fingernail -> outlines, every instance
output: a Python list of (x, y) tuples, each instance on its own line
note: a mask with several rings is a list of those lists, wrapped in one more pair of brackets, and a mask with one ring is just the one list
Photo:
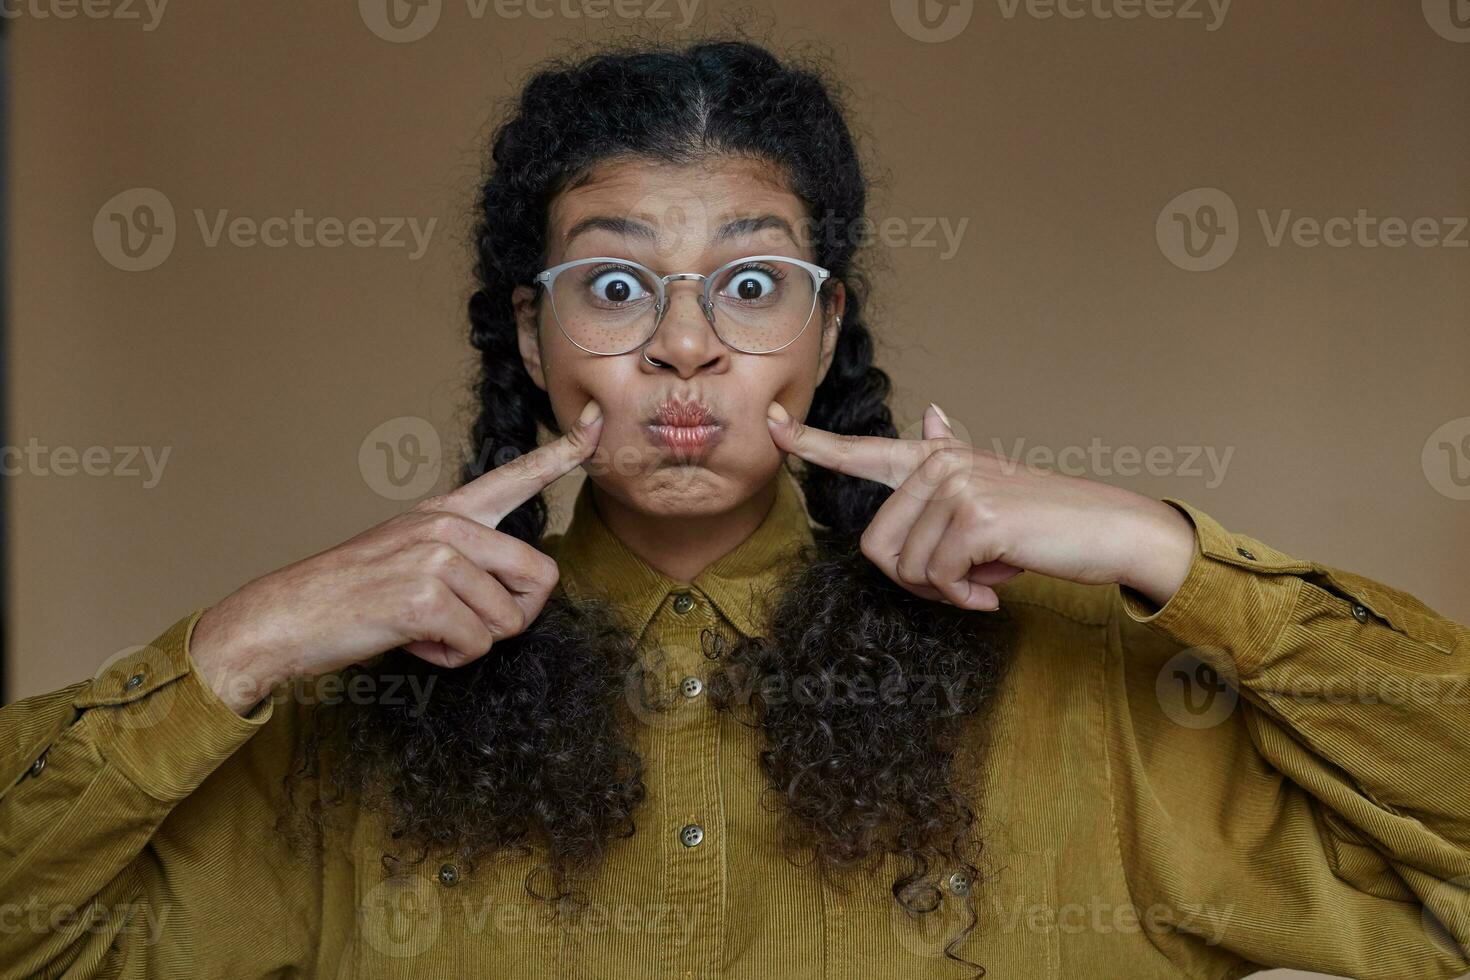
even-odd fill
[(942, 420), (946, 426), (952, 429), (953, 427), (948, 417), (942, 409), (935, 403), (931, 402), (930, 406)]
[(778, 401), (772, 401), (768, 409), (768, 420), (773, 423), (780, 424), (784, 424), (790, 420), (790, 415)]
[(583, 426), (588, 426), (599, 419), (602, 413), (600, 406), (595, 400), (590, 400), (581, 412), (578, 418), (578, 423)]

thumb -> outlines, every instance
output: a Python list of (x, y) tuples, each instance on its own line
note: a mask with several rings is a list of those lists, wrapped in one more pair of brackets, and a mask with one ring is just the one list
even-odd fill
[(955, 434), (947, 416), (937, 404), (931, 402), (923, 417), (922, 427), (923, 439), (954, 438)]

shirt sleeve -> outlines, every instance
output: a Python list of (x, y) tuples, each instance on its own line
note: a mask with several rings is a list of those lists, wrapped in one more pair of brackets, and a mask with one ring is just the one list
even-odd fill
[(1470, 631), (1407, 594), (1356, 574), (1288, 555), (1254, 538), (1228, 531), (1196, 507), (1165, 497), (1194, 523), (1197, 551), (1180, 590), (1161, 608), (1127, 587), (1118, 587), (1112, 626), (1108, 739), (1116, 824), (1133, 902), (1152, 917), (1151, 940), (1190, 976), (1219, 976), (1220, 953), (1237, 962), (1236, 977), (1253, 964), (1388, 980), (1466, 977), (1470, 944)]
[[(115, 658), (92, 679), (12, 704), (0, 712), (0, 977), (108, 976), (131, 975), (261, 975), (300, 957), (293, 941), (314, 917), (309, 899), (310, 860), (287, 864), (273, 820), (280, 803), (275, 791), (289, 761), (276, 759), (290, 736), (271, 723), (276, 701), (268, 697), (243, 718), (216, 696), (194, 666), (187, 643), (202, 608), (179, 620), (148, 644)], [(265, 946), (230, 933), (261, 926), (278, 929)], [(200, 935), (200, 923), (227, 918), (232, 922), (212, 935)], [(241, 752), (252, 737), (275, 729), (256, 752)], [(275, 901), (290, 909), (295, 921), (270, 910)]]

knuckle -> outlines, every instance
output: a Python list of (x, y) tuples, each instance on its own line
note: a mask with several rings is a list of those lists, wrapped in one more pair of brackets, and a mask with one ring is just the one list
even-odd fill
[(424, 544), (419, 551), (419, 559), (422, 565), (436, 574), (445, 573), (457, 568), (463, 559), (458, 550), (451, 545), (441, 540), (433, 540)]
[(411, 589), (405, 600), (405, 619), (412, 624), (422, 624), (441, 615), (447, 604), (447, 590), (443, 584), (435, 579), (429, 579), (418, 583)]
[(961, 444), (956, 443), (942, 446), (930, 455), (929, 461), (935, 461), (946, 472), (952, 472), (958, 470), (968, 470), (971, 463), (972, 456), (969, 450)]
[(512, 604), (512, 609), (509, 617), (510, 621), (507, 635), (510, 636), (518, 635), (524, 632), (529, 625), (529, 620), (525, 611), (518, 604)]
[(518, 608), (513, 609), (502, 606), (495, 606), (481, 616), (488, 635), (497, 639), (503, 639), (520, 633), (524, 627), (523, 617)]
[(1000, 513), (993, 500), (981, 495), (972, 495), (958, 508), (956, 516), (963, 526), (970, 529), (980, 529), (994, 526), (1000, 522)]

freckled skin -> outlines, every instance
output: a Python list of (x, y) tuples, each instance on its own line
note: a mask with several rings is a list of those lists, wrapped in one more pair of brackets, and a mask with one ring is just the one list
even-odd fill
[[(765, 412), (771, 400), (778, 400), (795, 416), (804, 417), (831, 361), (844, 295), (840, 282), (828, 286), (829, 303), (818, 305), (800, 338), (781, 352), (753, 355), (723, 345), (697, 305), (699, 283), (682, 281), (668, 284), (670, 306), (646, 352), (663, 366), (647, 364), (639, 350), (616, 356), (598, 356), (582, 351), (561, 334), (547, 298), (533, 306), (534, 290), (523, 286), (514, 291), (522, 355), (531, 376), (548, 394), (563, 431), (591, 398), (603, 408), (604, 422), (597, 454), (586, 467), (600, 494), (644, 518), (711, 517), (732, 512), (770, 488), (783, 458), (769, 435)], [(801, 233), (810, 219), (804, 206), (767, 165), (747, 159), (712, 157), (690, 166), (632, 159), (599, 164), (589, 182), (558, 194), (549, 209), (546, 266), (593, 256), (627, 257), (663, 274), (678, 272), (708, 273), (727, 261), (751, 254), (772, 254), (817, 261), (808, 236)], [(648, 440), (644, 424), (651, 410), (671, 393), (698, 397), (724, 421), (723, 437), (701, 460), (682, 463)], [(797, 232), (795, 241), (784, 231), (771, 228), (710, 244), (710, 236), (729, 219), (778, 214)], [(641, 221), (657, 232), (654, 240), (597, 228), (566, 241), (567, 232), (581, 220), (598, 214)]]

